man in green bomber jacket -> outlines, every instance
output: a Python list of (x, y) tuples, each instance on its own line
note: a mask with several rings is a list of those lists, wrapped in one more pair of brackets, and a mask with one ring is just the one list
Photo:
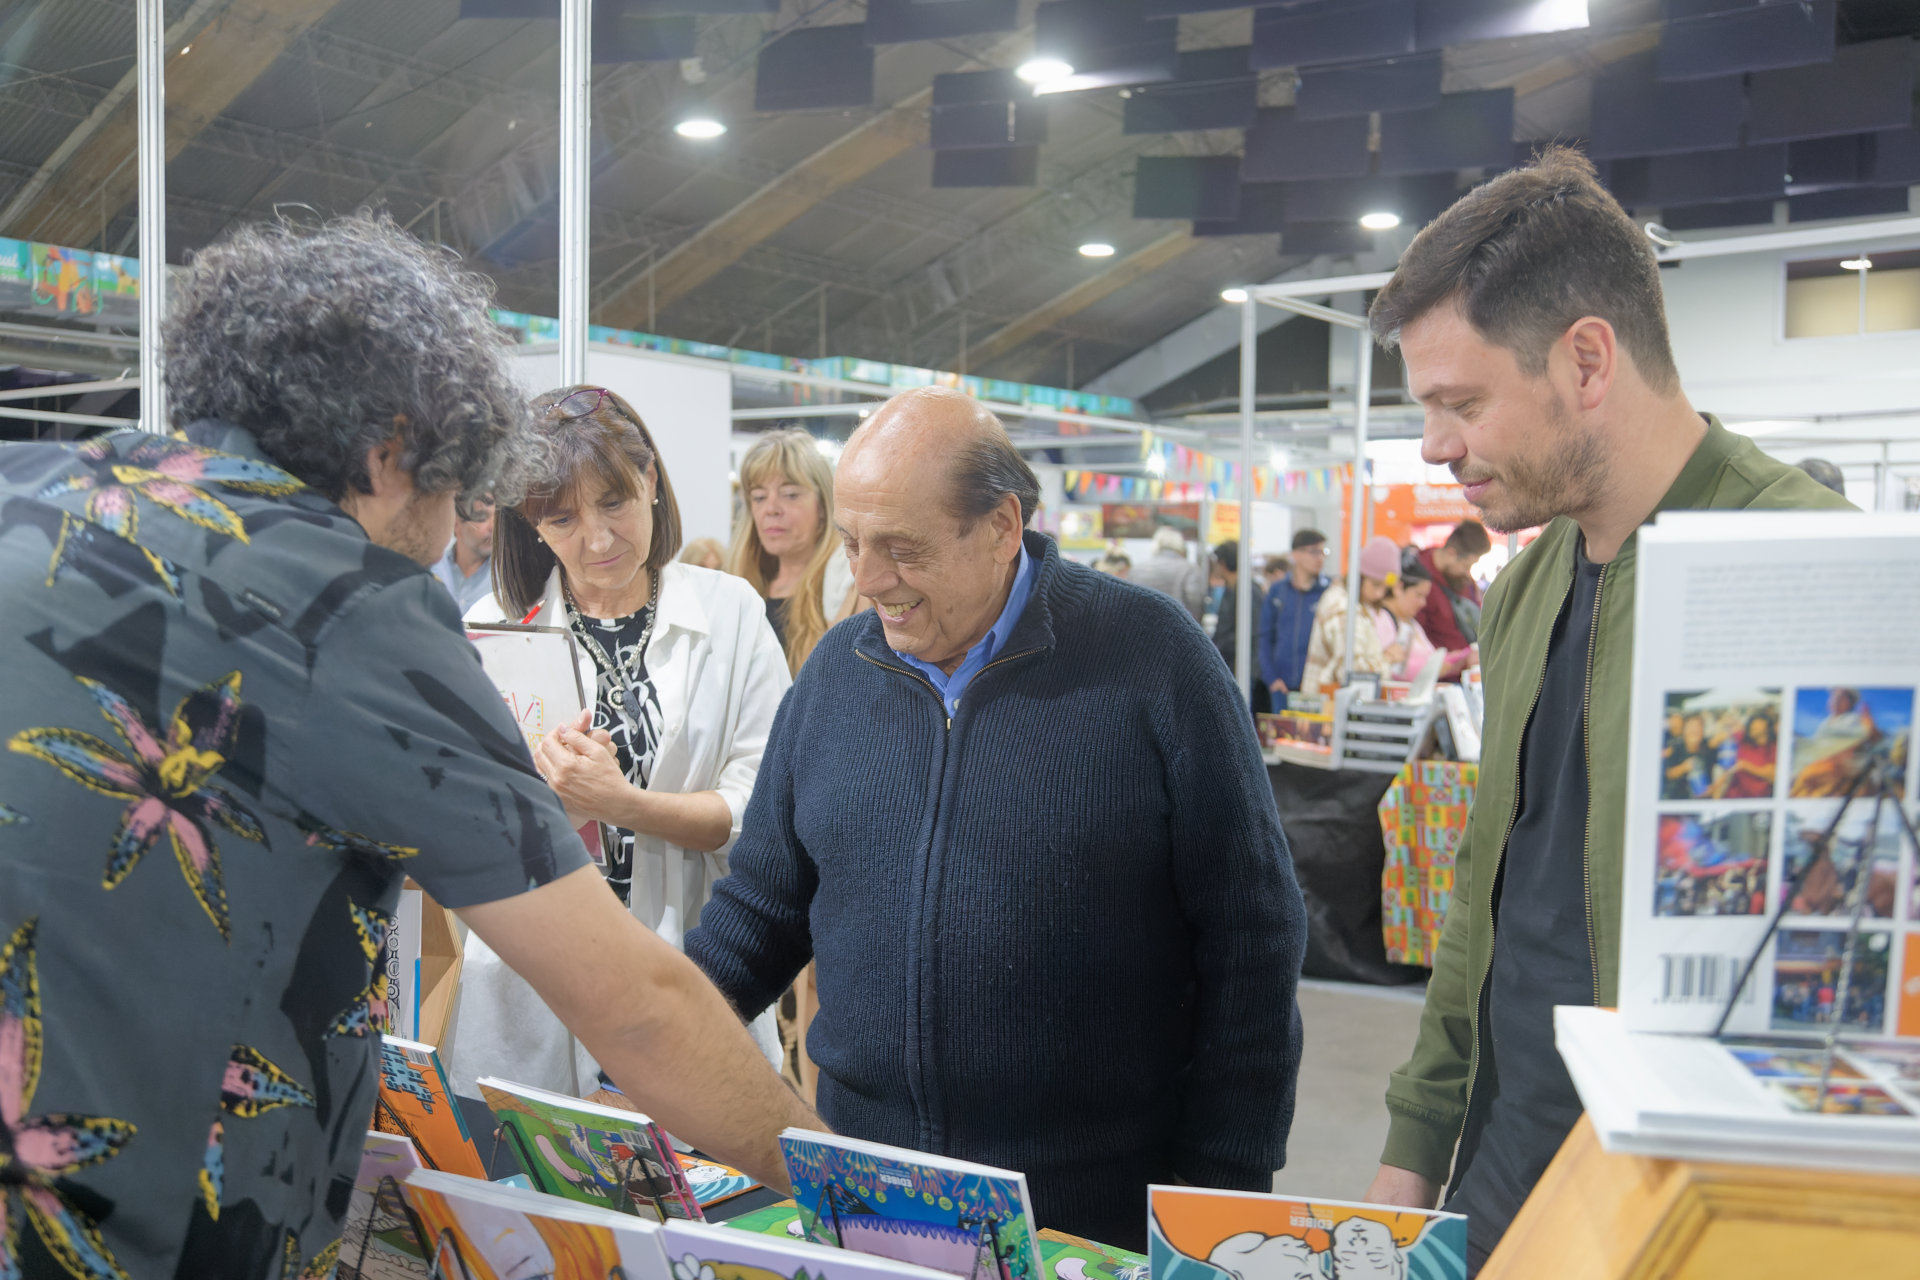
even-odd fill
[(1845, 507), (1845, 501), (1693, 409), (1682, 391), (1668, 340), (1658, 266), (1650, 244), (1577, 153), (1555, 147), (1466, 195), (1414, 240), (1370, 312), (1375, 336), (1403, 354), (1410, 391), (1425, 408), (1424, 459), (1449, 466), (1493, 529), (1546, 528), (1499, 576), (1486, 600), (1481, 639), (1487, 706), (1478, 796), (1457, 858), (1455, 887), (1413, 1055), (1388, 1083), (1389, 1137), (1368, 1200), (1432, 1208), (1445, 1181), (1448, 1209), (1469, 1214), (1469, 1270), (1477, 1272), (1582, 1112), (1552, 1039), (1555, 1004), (1616, 1004), (1637, 529), (1661, 509)]

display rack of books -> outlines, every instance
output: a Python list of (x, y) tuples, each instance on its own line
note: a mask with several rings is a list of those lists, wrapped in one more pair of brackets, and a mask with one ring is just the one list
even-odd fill
[(1435, 702), (1387, 701), (1375, 696), (1368, 686), (1349, 686), (1338, 691), (1333, 700), (1332, 767), (1395, 774), (1410, 760), (1429, 733), (1439, 712)]
[(1377, 806), (1386, 851), (1382, 877), (1382, 933), (1388, 961), (1431, 967), (1453, 890), (1455, 859), (1477, 786), (1478, 766), (1472, 763), (1422, 759), (1405, 764)]

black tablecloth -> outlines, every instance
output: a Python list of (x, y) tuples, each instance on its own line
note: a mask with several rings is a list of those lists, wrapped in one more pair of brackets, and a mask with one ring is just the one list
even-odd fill
[(1382, 935), (1381, 884), (1385, 853), (1377, 812), (1378, 803), (1392, 781), (1391, 775), (1353, 770), (1325, 770), (1284, 763), (1269, 766), (1270, 781), (1307, 907), (1308, 941), (1303, 976), (1392, 986), (1420, 981), (1428, 974), (1424, 968), (1388, 962)]

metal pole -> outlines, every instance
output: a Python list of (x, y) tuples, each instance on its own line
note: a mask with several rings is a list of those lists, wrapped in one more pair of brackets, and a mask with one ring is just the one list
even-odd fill
[(1239, 530), (1236, 593), (1236, 628), (1234, 640), (1234, 671), (1243, 696), (1252, 699), (1252, 680), (1259, 678), (1253, 662), (1253, 575), (1250, 556), (1251, 492), (1253, 469), (1257, 358), (1256, 300), (1249, 296), (1242, 305), (1239, 380), (1241, 456), (1240, 526)]
[(1347, 568), (1348, 597), (1343, 666), (1344, 673), (1350, 677), (1352, 670), (1356, 626), (1360, 618), (1360, 557), (1364, 510), (1370, 499), (1370, 490), (1365, 481), (1373, 344), (1370, 329), (1362, 328), (1355, 331), (1358, 345), (1355, 386), (1354, 474), (1352, 479), (1349, 521), (1349, 560)]
[(560, 44), (559, 225), (559, 380), (562, 386), (586, 382), (587, 373), (588, 295), (590, 90), (591, 84), (591, 0), (562, 0)]
[(164, 0), (136, 0), (137, 120), (138, 142), (138, 245), (139, 261), (141, 430), (164, 435), (169, 429), (164, 383), (161, 373), (161, 330), (165, 307), (166, 264), (165, 185), (166, 149), (164, 109), (165, 37)]

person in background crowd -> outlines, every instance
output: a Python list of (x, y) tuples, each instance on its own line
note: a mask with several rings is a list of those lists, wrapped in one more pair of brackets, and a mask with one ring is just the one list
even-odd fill
[(740, 462), (739, 477), (745, 501), (735, 526), (727, 571), (746, 580), (764, 598), (767, 617), (786, 654), (790, 671), (796, 674), (827, 629), (853, 612), (857, 602), (850, 570), (832, 523), (833, 473), (812, 436), (801, 429), (763, 433)]
[[(1223, 541), (1214, 547), (1211, 560), (1211, 578), (1215, 588), (1224, 588), (1217, 611), (1213, 640), (1231, 671), (1234, 666), (1237, 641), (1238, 577), (1237, 564), (1239, 548), (1237, 542)], [(1250, 679), (1250, 704), (1255, 714), (1269, 712), (1271, 704), (1266, 685), (1256, 676)], [(1251, 654), (1256, 664), (1260, 650), (1260, 637), (1256, 628), (1261, 614), (1255, 610), (1256, 627)]]
[(1123, 579), (1130, 577), (1131, 563), (1130, 558), (1118, 551), (1108, 551), (1094, 566), (1099, 572)]
[(1268, 553), (1264, 559), (1263, 566), (1262, 597), (1280, 582), (1290, 576), (1292, 565), (1291, 557), (1284, 553)]
[(472, 501), (469, 518), (457, 519), (447, 552), (433, 565), (432, 573), (448, 590), (462, 614), (475, 603), (488, 595), (492, 587), (490, 570), (494, 539), (494, 504), (492, 495), (483, 495)]
[(1478, 640), (1483, 595), (1472, 573), (1474, 564), (1491, 549), (1491, 541), (1483, 524), (1471, 520), (1458, 523), (1441, 546), (1420, 551), (1417, 558), (1433, 580), (1433, 587), (1417, 617), (1432, 643), (1448, 653), (1447, 679), (1458, 680), (1460, 672), (1472, 664), (1471, 648)]
[[(547, 444), (545, 468), (500, 518), (494, 594), (468, 612), (468, 623), (525, 622), (568, 629), (577, 644), (580, 680), (593, 702), (578, 724), (561, 725), (539, 743), (534, 763), (565, 805), (571, 828), (593, 823), (607, 886), (635, 919), (674, 946), (698, 919), (716, 881), (724, 877), (777, 709), (791, 681), (757, 595), (736, 577), (679, 563), (681, 514), (665, 464), (647, 427), (624, 399), (603, 387), (573, 386), (547, 392), (533, 400), (535, 431)], [(578, 1044), (530, 987), (478, 936), (468, 938), (448, 1062), (457, 1084), (469, 1092), (476, 1077), (494, 1075), (576, 1097), (608, 1086), (589, 1045)], [(767, 1017), (751, 1030), (769, 1060), (779, 1059), (774, 1022)]]
[(1317, 605), (1332, 583), (1323, 573), (1326, 538), (1320, 531), (1308, 528), (1294, 532), (1291, 554), (1287, 560), (1287, 576), (1270, 587), (1261, 607), (1260, 678), (1269, 686), (1274, 711), (1286, 708), (1288, 693), (1308, 689), (1303, 682)]
[(1159, 591), (1179, 601), (1197, 622), (1202, 616), (1207, 594), (1207, 574), (1186, 555), (1184, 538), (1176, 528), (1161, 526), (1154, 534), (1152, 555), (1131, 570), (1130, 580), (1137, 585)]
[(709, 536), (690, 540), (679, 557), (681, 563), (701, 568), (719, 571), (724, 569), (725, 549), (718, 539)]
[(1399, 583), (1401, 555), (1398, 546), (1382, 534), (1367, 542), (1360, 555), (1360, 606), (1357, 612), (1351, 670), (1344, 667), (1348, 594), (1345, 582), (1334, 582), (1323, 592), (1316, 608), (1303, 679), (1305, 692), (1318, 692), (1323, 685), (1344, 685), (1353, 673), (1372, 673), (1388, 679), (1406, 657), (1406, 646), (1397, 642), (1398, 621), (1384, 606), (1385, 597)]
[(1469, 1268), (1477, 1274), (1583, 1110), (1552, 1037), (1554, 1005), (1617, 1005), (1637, 530), (1660, 511), (1673, 509), (1843, 507), (1845, 501), (1690, 406), (1672, 356), (1657, 260), (1644, 232), (1599, 183), (1591, 162), (1574, 150), (1549, 146), (1532, 163), (1484, 182), (1419, 232), (1370, 309), (1374, 336), (1403, 358), (1409, 392), (1424, 408), (1423, 460), (1450, 468), (1492, 529), (1547, 528), (1497, 577), (1486, 602), (1481, 633), (1487, 704), (1477, 793), (1456, 858), (1455, 887), (1413, 1055), (1388, 1084), (1389, 1139), (1366, 1201), (1432, 1208), (1452, 1167), (1448, 1207), (1469, 1216)]
[(1830, 461), (1815, 457), (1809, 457), (1799, 461), (1796, 466), (1818, 483), (1840, 496), (1845, 497), (1845, 485), (1844, 476), (1839, 467)]
[(1445, 668), (1449, 656), (1434, 645), (1418, 619), (1433, 592), (1434, 584), (1424, 564), (1412, 555), (1404, 555), (1400, 575), (1381, 601), (1384, 611), (1395, 622), (1395, 632), (1391, 644), (1398, 647), (1403, 655), (1389, 673), (1392, 679), (1411, 682), (1418, 679), (1430, 661), (1439, 661)]
[(303, 230), (251, 223), (196, 253), (170, 285), (163, 368), (177, 436), (115, 431), (83, 442), (11, 443), (0, 454), (9, 533), (0, 543), (6, 682), (0, 688), (0, 798), (7, 805), (0, 859), (0, 1273), (14, 1278), (330, 1275), (380, 1076), (380, 1028), (392, 996), (381, 954), (408, 875), (507, 958), (663, 1126), (779, 1187), (787, 1184), (777, 1133), (811, 1121), (695, 967), (619, 909), (587, 857), (428, 567), (444, 554), (461, 494), (514, 495), (535, 450), (484, 283), (382, 217), (359, 215)]
[[(1051, 538), (1028, 530), (1040, 485), (996, 418), (958, 390), (924, 387), (890, 399), (850, 439), (839, 465), (835, 516), (870, 611), (834, 629), (801, 672), (782, 712), (733, 864), (687, 948), (745, 1015), (767, 1006), (813, 956), (824, 996), (808, 1042), (819, 1065), (821, 1114), (840, 1133), (1025, 1171), (1040, 1223), (1133, 1249), (1145, 1244), (1144, 1189), (1163, 1181), (1266, 1191), (1284, 1154), (1301, 1042), (1295, 999), (1305, 912), (1250, 717), (1209, 641), (1174, 602), (1063, 559)], [(1090, 762), (1091, 767), (1033, 768), (1034, 760)]]

